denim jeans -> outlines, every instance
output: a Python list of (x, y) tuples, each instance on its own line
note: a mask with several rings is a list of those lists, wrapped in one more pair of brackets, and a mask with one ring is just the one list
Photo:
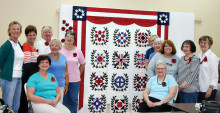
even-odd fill
[(78, 99), (80, 84), (80, 82), (71, 82), (73, 83), (69, 83), (68, 91), (66, 95), (65, 96), (64, 94), (63, 103), (71, 112), (72, 113), (77, 113), (78, 105)]
[(187, 93), (180, 91), (182, 92), (179, 92), (180, 103), (196, 103), (197, 102), (198, 94), (200, 93), (196, 92), (192, 93)]
[(21, 83), (21, 78), (12, 78), (12, 81), (4, 80), (6, 79), (1, 79), (2, 93), (2, 98), (4, 101), (9, 107), (11, 109), (15, 112), (13, 113), (17, 113), (20, 105), (20, 99), (21, 91), (21, 87), (22, 81)]

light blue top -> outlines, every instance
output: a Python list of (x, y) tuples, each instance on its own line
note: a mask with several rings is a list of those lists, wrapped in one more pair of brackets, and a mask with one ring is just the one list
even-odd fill
[[(57, 93), (56, 90), (58, 84), (54, 75), (50, 73), (48, 73), (48, 78), (46, 79), (40, 76), (41, 75), (37, 72), (38, 73), (33, 74), (29, 79), (27, 83), (27, 87), (34, 87), (35, 89), (34, 95), (50, 100), (55, 100), (56, 98)], [(55, 81), (52, 81), (52, 77), (55, 78)]]
[(157, 52), (154, 52), (149, 55), (148, 64), (150, 62), (153, 57), (156, 53)]
[[(151, 77), (147, 84), (147, 87), (150, 88), (150, 92), (149, 96), (152, 97), (156, 98), (160, 100), (163, 100), (169, 93), (169, 88), (174, 86), (178, 86), (173, 76), (169, 75), (168, 74), (164, 80), (165, 83), (166, 81), (166, 85), (164, 88), (162, 85), (162, 81), (160, 82), (159, 80), (157, 83), (157, 76)], [(173, 98), (168, 102), (169, 103), (173, 103)]]
[(51, 64), (48, 70), (48, 73), (52, 73), (56, 78), (58, 82), (58, 86), (60, 87), (64, 87), (65, 85), (65, 70), (67, 62), (66, 57), (63, 55), (59, 54), (59, 58), (58, 60), (54, 60), (50, 55), (51, 54), (47, 55), (50, 56), (51, 60)]
[(175, 78), (177, 78), (178, 70), (178, 66), (180, 58), (176, 55), (174, 55), (170, 58), (167, 58), (163, 57), (161, 53), (156, 53), (152, 59), (151, 60), (148, 66), (147, 72), (148, 78), (148, 80), (151, 76), (152, 77), (156, 75), (156, 62), (161, 59), (161, 60), (165, 61), (167, 65), (167, 69), (166, 74), (171, 75)]

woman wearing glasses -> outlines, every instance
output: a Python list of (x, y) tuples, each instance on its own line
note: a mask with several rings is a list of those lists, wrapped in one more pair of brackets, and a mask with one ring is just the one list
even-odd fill
[(39, 68), (39, 71), (31, 76), (28, 81), (27, 84), (27, 96), (28, 98), (31, 102), (34, 112), (35, 113), (70, 113), (70, 111), (61, 103), (59, 101), (61, 97), (60, 91), (59, 89), (57, 80), (53, 74), (47, 72), (51, 64), (51, 60), (49, 56), (44, 55), (40, 55), (37, 59), (37, 64)]
[(78, 98), (80, 85), (81, 75), (85, 67), (85, 60), (82, 51), (75, 46), (73, 45), (76, 40), (76, 37), (75, 32), (71, 31), (67, 31), (65, 35), (65, 44), (61, 50), (60, 52), (66, 57), (68, 64), (69, 80), (69, 84), (68, 91), (66, 95), (64, 95), (63, 102), (64, 105), (70, 109), (71, 113), (77, 113), (78, 105)]
[(156, 62), (160, 59), (161, 59), (166, 62), (167, 66), (167, 70), (166, 73), (173, 76), (175, 79), (177, 76), (178, 70), (178, 66), (180, 58), (176, 55), (176, 49), (172, 41), (170, 40), (165, 40), (162, 45), (160, 52), (161, 53), (156, 53), (149, 63), (147, 72), (148, 78), (152, 77), (156, 75)]
[(154, 52), (155, 52), (153, 47), (154, 43), (154, 40), (160, 37), (157, 36), (159, 35), (151, 35), (149, 38), (149, 42), (148, 42), (151, 47), (151, 48), (146, 51), (145, 58), (145, 69), (147, 70), (149, 62), (148, 62), (150, 54)]
[(170, 111), (170, 109), (169, 105), (166, 104), (169, 103), (173, 103), (173, 97), (176, 95), (177, 91), (177, 86), (178, 86), (175, 80), (172, 75), (166, 74), (167, 69), (167, 65), (165, 61), (161, 60), (158, 60), (156, 64), (156, 70), (157, 74), (154, 75), (156, 76), (151, 77), (147, 84), (146, 89), (145, 89), (143, 94), (144, 98), (144, 102), (140, 103), (139, 107), (138, 112), (163, 112)]
[(53, 33), (52, 28), (49, 26), (44, 26), (41, 31), (42, 38), (39, 40), (36, 47), (39, 55), (46, 55), (50, 53), (51, 52), (50, 49), (49, 44), (51, 40)]

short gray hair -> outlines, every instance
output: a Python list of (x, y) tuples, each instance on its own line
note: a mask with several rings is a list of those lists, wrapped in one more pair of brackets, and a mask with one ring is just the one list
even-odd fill
[(166, 62), (163, 60), (159, 59), (156, 63), (156, 68), (158, 65), (162, 65), (166, 67), (164, 68), (167, 68)]
[(42, 33), (43, 35), (44, 31), (49, 30), (53, 33), (52, 28), (49, 26), (44, 26), (41, 31), (41, 35)]
[(156, 38), (154, 41), (153, 47), (155, 47), (156, 42), (157, 43), (161, 43), (162, 45), (163, 41), (161, 38)]

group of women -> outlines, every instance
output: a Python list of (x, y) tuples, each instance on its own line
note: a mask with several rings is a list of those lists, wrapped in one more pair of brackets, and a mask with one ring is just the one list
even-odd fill
[[(165, 40), (164, 42), (158, 41), (158, 37), (152, 36), (149, 38), (149, 42), (152, 48), (146, 51), (146, 56), (153, 56), (151, 57), (145, 57), (145, 62), (145, 66), (149, 80), (143, 95), (144, 95), (144, 102), (140, 104), (138, 111), (143, 112), (149, 111), (154, 112), (161, 111), (165, 111), (169, 108), (167, 103), (172, 103), (175, 95), (178, 94), (178, 99), (179, 103), (191, 103), (202, 102), (202, 100), (215, 100), (216, 93), (218, 88), (218, 65), (219, 61), (217, 57), (210, 49), (213, 43), (212, 37), (208, 36), (204, 36), (200, 37), (198, 42), (200, 46), (202, 52), (197, 56), (192, 53), (196, 52), (196, 47), (193, 41), (187, 40), (182, 43), (181, 49), (185, 55), (180, 58), (176, 55), (176, 49), (173, 42), (170, 40)], [(160, 50), (158, 53), (158, 43), (159, 42)], [(154, 43), (150, 42), (154, 39)], [(147, 63), (146, 61), (151, 61)]]
[[(75, 33), (71, 31), (66, 32), (65, 37), (65, 43), (62, 48), (62, 43), (57, 39), (51, 39), (53, 34), (52, 28), (48, 26), (43, 27), (41, 33), (42, 37), (37, 44), (36, 49), (34, 44), (37, 36), (37, 30), (35, 26), (29, 24), (25, 29), (25, 33), (27, 40), (21, 47), (21, 45), (18, 39), (22, 31), (21, 23), (14, 21), (9, 24), (8, 31), (9, 39), (0, 47), (0, 77), (2, 89), (2, 97), (6, 104), (16, 113), (24, 113), (28, 112), (28, 106), (27, 99), (30, 100), (35, 113), (45, 113), (43, 112), (59, 113), (63, 112), (68, 113), (77, 113), (78, 101), (78, 96), (80, 84), (80, 76), (85, 67), (85, 59), (80, 49), (76, 48), (73, 43), (76, 39)], [(199, 44), (202, 52), (197, 57), (193, 54), (196, 50), (196, 47), (193, 41), (187, 40), (182, 43), (181, 49), (185, 55), (180, 58), (176, 55), (176, 49), (174, 43), (170, 40), (163, 41), (156, 35), (152, 35), (149, 39), (149, 43), (151, 47), (146, 53), (145, 58), (145, 66), (149, 80), (144, 93), (144, 102), (140, 104), (139, 111), (160, 111), (167, 108), (167, 103), (171, 103), (178, 90), (179, 102), (182, 103), (191, 103), (200, 102), (203, 100), (215, 100), (216, 93), (218, 88), (218, 58), (210, 49), (213, 43), (212, 37), (208, 36), (203, 36), (199, 38)], [(24, 86), (27, 82), (27, 94), (25, 93)]]
[[(6, 104), (16, 113), (28, 113), (28, 104), (27, 99), (31, 101), (31, 104), (35, 113), (43, 113), (47, 112), (52, 113), (77, 113), (78, 103), (78, 96), (80, 84), (80, 76), (83, 71), (85, 67), (85, 60), (83, 55), (80, 49), (76, 48), (73, 43), (76, 39), (75, 33), (71, 31), (66, 32), (64, 46), (62, 47), (61, 41), (57, 39), (51, 39), (53, 34), (52, 28), (49, 26), (44, 26), (41, 31), (42, 37), (37, 44), (36, 49), (34, 44), (37, 36), (37, 31), (36, 27), (32, 25), (28, 25), (25, 29), (25, 33), (27, 40), (21, 47), (21, 45), (18, 39), (22, 31), (22, 27), (20, 23), (16, 21), (12, 21), (9, 25), (8, 30), (9, 39), (1, 46), (0, 51), (0, 81), (2, 89), (2, 97)], [(27, 84), (27, 95), (24, 88), (24, 84)]]

